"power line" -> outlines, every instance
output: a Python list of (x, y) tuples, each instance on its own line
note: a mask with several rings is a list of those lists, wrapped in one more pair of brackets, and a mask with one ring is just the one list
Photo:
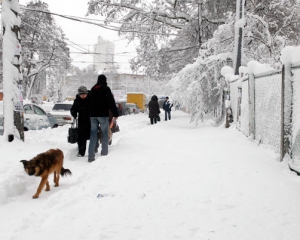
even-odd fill
[(87, 63), (102, 63), (107, 64), (120, 63), (130, 63), (128, 62), (114, 62), (116, 61), (112, 62), (96, 62), (82, 61), (71, 61), (74, 62)]
[[(71, 41), (72, 40), (64, 39), (67, 41), (71, 42), (73, 44), (79, 46), (77, 47), (72, 47), (80, 51), (84, 51), (82, 50), (89, 52), (89, 50)], [(29, 24), (24, 21), (21, 22), (27, 25), (37, 31), (37, 32), (42, 33), (39, 30)], [(54, 33), (50, 31), (50, 33), (45, 31), (44, 30), (44, 34), (48, 35), (49, 37), (49, 35), (54, 38), (56, 38), (56, 36), (53, 37), (51, 34), (52, 34)], [(99, 59), (97, 60), (102, 60), (98, 58), (98, 56), (95, 57)], [(73, 60), (71, 59), (70, 59), (71, 61)]]
[[(69, 45), (72, 45), (73, 48), (78, 50), (81, 52), (71, 52), (69, 51), (70, 54), (88, 54), (93, 56), (97, 58), (100, 60), (97, 55), (105, 55), (105, 54), (103, 54), (94, 52), (90, 52), (89, 49), (87, 49), (78, 44), (75, 43), (68, 39), (64, 39), (67, 41), (71, 43), (71, 44), (66, 43)], [(120, 53), (110, 54), (106, 54), (107, 55), (116, 55), (123, 56), (121, 55), (126, 56), (124, 54), (137, 53), (135, 52), (122, 52)], [(54, 38), (56, 38), (56, 36), (51, 34), (53, 34), (54, 33), (50, 31), (50, 33), (45, 31), (43, 31), (47, 36), (47, 34)], [(36, 31), (41, 33), (39, 30), (24, 21), (23, 22), (23, 23), (36, 30)], [(110, 42), (115, 42), (125, 40), (123, 39), (120, 39), (116, 40)], [(44, 11), (38, 10), (35, 11), (46, 13), (50, 14), (49, 13)], [(127, 62), (114, 62), (117, 63), (129, 63)], [(49, 52), (39, 52), (42, 53), (51, 53)], [(71, 59), (72, 62), (78, 62), (76, 61), (75, 61)], [(60, 52), (52, 52), (55, 53), (62, 53)], [(27, 10), (29, 9), (24, 9)], [(101, 63), (100, 61), (99, 63)]]
[[(111, 40), (104, 42), (100, 43), (103, 45), (109, 44), (115, 42), (126, 40), (126, 38), (121, 38), (123, 39)], [(93, 46), (96, 44), (79, 44), (77, 45), (88, 46)], [(67, 44), (71, 46), (73, 44)]]
[[(32, 9), (24, 7), (22, 7), (20, 8), (26, 11), (35, 11), (53, 15), (57, 16), (71, 20), (94, 25), (110, 30), (121, 32), (130, 32), (135, 33), (133, 32), (139, 33), (153, 35), (157, 35), (176, 36), (182, 36), (178, 34), (169, 33), (165, 33), (153, 32), (137, 30), (130, 30), (122, 29), (119, 27), (114, 26), (110, 26), (103, 24), (92, 22), (93, 21), (82, 20), (78, 17), (70, 17), (66, 15), (59, 14), (50, 12), (51, 11), (45, 11), (36, 9)], [(89, 20), (91, 19), (86, 18)]]
[[(106, 54), (94, 52), (77, 52), (69, 51), (69, 53), (74, 54), (84, 54), (99, 55), (105, 55), (103, 56), (110, 55), (126, 56), (129, 56), (124, 54), (127, 54), (134, 53), (136, 52), (124, 52), (112, 54)], [(53, 51), (49, 52), (51, 51), (39, 51), (39, 53), (65, 53), (62, 51), (57, 51), (51, 52)], [(23, 53), (27, 52), (28, 51), (23, 51)]]
[[(82, 50), (89, 52), (89, 49), (87, 49), (83, 47), (82, 47), (79, 45), (71, 41), (72, 40), (65, 39), (65, 40), (70, 42), (74, 45), (78, 47), (74, 47), (74, 46), (72, 47), (80, 51), (84, 51)], [(30, 27), (34, 29), (38, 32), (41, 33), (39, 30), (27, 23), (25, 22), (27, 21), (21, 21), (26, 24)], [(49, 33), (45, 31), (44, 32), (46, 35), (48, 34), (49, 36)], [(97, 60), (102, 60), (97, 57), (99, 56), (97, 56), (94, 56), (99, 59)], [(50, 34), (53, 34), (53, 31), (52, 33), (50, 29)], [(57, 36), (53, 37), (56, 38), (56, 37)], [(72, 60), (71, 58), (70, 60)]]
[[(102, 22), (104, 24), (106, 24), (107, 21), (105, 20), (89, 18), (75, 16), (62, 14), (54, 13), (49, 11), (44, 11), (39, 9), (35, 9), (29, 8), (23, 5), (20, 5), (20, 7), (22, 10), (29, 11), (38, 11), (54, 15), (71, 19), (82, 20), (87, 20), (91, 21)], [(124, 24), (124, 22), (122, 21), (111, 21), (110, 19), (109, 23), (120, 24)], [(146, 23), (140, 23), (139, 26), (151, 26), (154, 24)], [(178, 26), (184, 27), (186, 25), (182, 24), (178, 24)]]

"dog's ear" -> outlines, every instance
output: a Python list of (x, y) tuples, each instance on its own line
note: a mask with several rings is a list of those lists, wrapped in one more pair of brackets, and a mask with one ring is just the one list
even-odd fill
[(25, 167), (27, 163), (27, 160), (23, 160), (19, 161), (22, 162), (24, 166)]

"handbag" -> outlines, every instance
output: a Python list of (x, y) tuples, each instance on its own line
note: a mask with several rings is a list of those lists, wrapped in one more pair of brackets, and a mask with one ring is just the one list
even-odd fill
[(111, 132), (114, 133), (121, 131), (120, 130), (120, 129), (116, 121), (114, 121), (111, 128)]
[(160, 116), (158, 114), (156, 118), (158, 120), (156, 121), (161, 121)]
[(78, 137), (78, 126), (77, 119), (74, 119), (73, 123), (71, 123), (71, 127), (68, 130), (68, 142), (72, 144), (77, 143)]

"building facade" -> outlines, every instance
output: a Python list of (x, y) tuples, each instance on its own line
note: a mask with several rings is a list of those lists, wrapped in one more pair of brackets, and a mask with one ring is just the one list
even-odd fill
[(114, 67), (114, 60), (115, 44), (109, 41), (105, 40), (100, 36), (98, 36), (98, 40), (97, 44), (94, 45), (94, 47), (93, 52), (94, 50), (93, 62), (94, 66), (97, 71), (103, 71), (111, 69), (115, 68)]

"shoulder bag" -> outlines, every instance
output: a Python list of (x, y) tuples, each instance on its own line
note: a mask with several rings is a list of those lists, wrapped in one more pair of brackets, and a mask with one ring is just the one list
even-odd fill
[(78, 137), (78, 123), (77, 119), (74, 118), (74, 120), (72, 124), (71, 122), (71, 126), (68, 130), (68, 142), (72, 144), (77, 143)]

